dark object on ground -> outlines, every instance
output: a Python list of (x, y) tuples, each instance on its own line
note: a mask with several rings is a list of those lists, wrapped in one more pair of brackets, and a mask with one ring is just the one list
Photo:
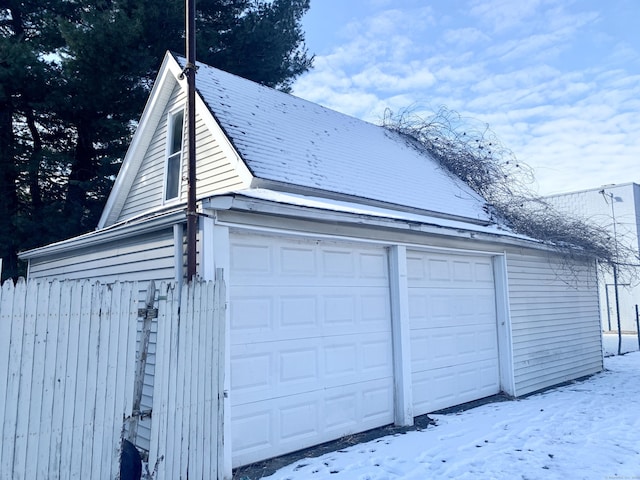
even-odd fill
[(139, 452), (135, 446), (128, 440), (123, 440), (122, 445), (120, 468), (120, 480), (140, 480), (142, 473), (142, 460)]

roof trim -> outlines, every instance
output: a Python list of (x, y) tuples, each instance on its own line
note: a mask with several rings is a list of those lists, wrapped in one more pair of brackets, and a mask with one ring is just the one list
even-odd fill
[(372, 228), (383, 228), (452, 236), (460, 238), (471, 238), (478, 239), (479, 235), (494, 243), (533, 247), (539, 249), (548, 249), (537, 240), (502, 229), (496, 225), (475, 225), (468, 222), (431, 216), (426, 213), (412, 213), (343, 201), (339, 201), (260, 189), (254, 189), (231, 194), (212, 197), (202, 203), (203, 210), (226, 210), (283, 216), (288, 218), (345, 224), (355, 224)]
[(82, 235), (34, 249), (24, 251), (19, 253), (18, 256), (21, 260), (28, 260), (66, 252), (72, 250), (89, 246), (94, 246), (103, 244), (137, 234), (142, 234), (159, 230), (177, 224), (186, 223), (186, 217), (184, 208), (180, 208), (165, 212), (160, 213), (155, 216), (130, 220)]
[[(303, 196), (323, 198), (380, 208), (390, 210), (417, 214), (437, 218), (446, 219), (478, 225), (487, 226), (495, 223), (486, 220), (459, 215), (451, 214), (391, 203), (359, 196), (336, 192), (319, 188), (298, 185), (258, 178), (254, 178), (252, 185), (252, 189), (263, 190), (269, 190)], [(243, 193), (240, 190), (235, 193)]]

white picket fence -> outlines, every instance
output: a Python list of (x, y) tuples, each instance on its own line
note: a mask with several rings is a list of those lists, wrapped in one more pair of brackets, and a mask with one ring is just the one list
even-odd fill
[[(113, 479), (119, 477), (120, 447), (126, 425), (130, 426), (135, 401), (134, 386), (142, 380), (137, 378), (136, 341), (140, 295), (137, 283), (119, 283), (103, 285), (86, 281), (70, 281), (43, 283), (6, 281), (0, 290), (0, 479)], [(224, 282), (196, 283), (179, 289), (163, 283), (157, 293), (158, 325), (150, 457), (151, 479), (215, 479), (222, 476), (222, 411), (222, 379), (218, 366), (224, 357)]]
[(160, 286), (156, 362), (149, 467), (155, 471), (153, 478), (160, 480), (181, 479), (214, 479), (223, 477), (223, 398), (224, 362), (225, 286), (221, 270), (217, 271), (216, 282), (196, 283), (190, 288), (184, 287), (178, 303), (178, 290), (164, 284)]
[(124, 416), (131, 414), (134, 369), (128, 367), (135, 364), (136, 323), (139, 292), (136, 283), (118, 284), (108, 287), (86, 282), (16, 283), (7, 280), (2, 287), (0, 301), (0, 410), (2, 416), (2, 444), (0, 456), (0, 471), (3, 479), (88, 478), (115, 478), (119, 472), (119, 449)]

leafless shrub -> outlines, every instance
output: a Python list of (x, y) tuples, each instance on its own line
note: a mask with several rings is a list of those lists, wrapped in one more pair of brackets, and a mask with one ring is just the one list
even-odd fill
[(445, 170), (466, 182), (472, 189), (486, 200), (490, 212), (494, 215), (496, 222), (520, 234), (539, 240), (562, 254), (568, 261), (580, 258), (586, 258), (596, 260), (607, 269), (617, 265), (620, 271), (629, 266), (637, 266), (638, 258), (632, 249), (613, 239), (607, 229), (593, 223), (559, 212), (540, 196), (533, 193), (530, 187), (535, 181), (532, 168), (518, 160), (512, 151), (504, 147), (487, 125), (475, 127), (456, 112), (443, 107), (437, 112), (426, 119), (406, 110), (395, 116), (389, 109), (384, 113), (383, 126), (404, 136), (415, 147), (430, 154)]

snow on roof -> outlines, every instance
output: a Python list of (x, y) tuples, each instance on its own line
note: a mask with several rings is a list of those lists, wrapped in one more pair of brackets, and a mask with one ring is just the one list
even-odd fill
[(258, 188), (239, 190), (232, 193), (241, 196), (285, 204), (322, 210), (395, 220), (465, 231), (491, 234), (531, 241), (530, 237), (517, 234), (495, 224), (474, 224), (453, 219), (435, 217), (423, 214), (399, 211), (361, 204), (318, 197), (301, 195)]
[[(257, 179), (310, 188), (408, 207), (489, 222), (489, 215), (483, 208), (485, 202), (462, 181), (446, 172), (428, 155), (419, 151), (398, 134), (389, 130), (205, 65), (199, 63), (196, 82), (198, 91), (252, 173)], [(176, 57), (181, 66), (185, 63), (184, 58)]]

